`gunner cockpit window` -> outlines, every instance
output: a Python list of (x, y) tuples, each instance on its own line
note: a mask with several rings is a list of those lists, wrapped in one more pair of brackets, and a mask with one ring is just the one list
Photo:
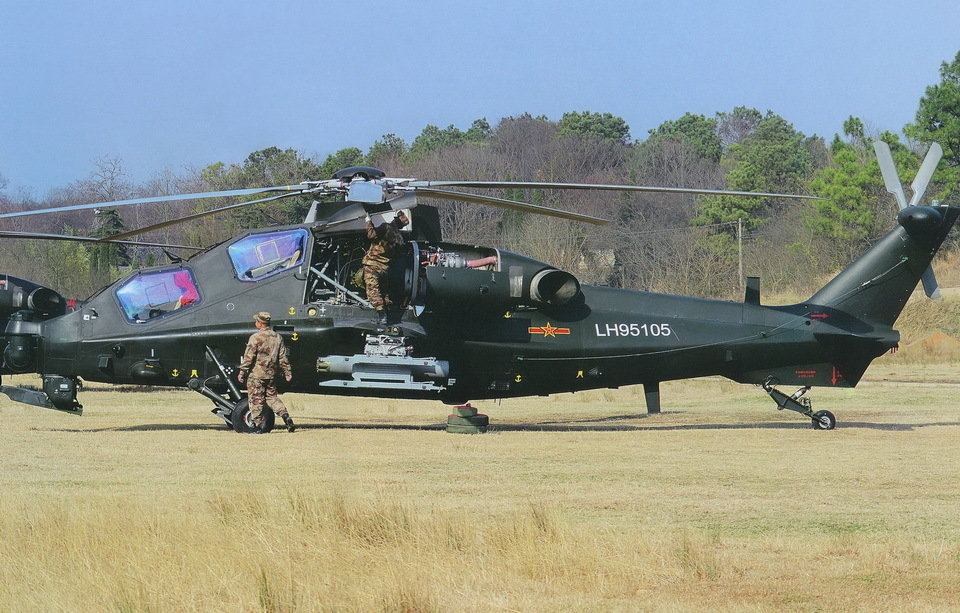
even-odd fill
[(257, 281), (297, 266), (301, 265), (307, 243), (308, 233), (304, 228), (296, 230), (273, 232), (248, 236), (229, 246), (227, 250), (237, 277), (242, 281)]
[(200, 297), (195, 279), (190, 271), (185, 269), (143, 273), (135, 276), (120, 286), (115, 292), (126, 319), (132, 323), (145, 323), (150, 320), (199, 303)]

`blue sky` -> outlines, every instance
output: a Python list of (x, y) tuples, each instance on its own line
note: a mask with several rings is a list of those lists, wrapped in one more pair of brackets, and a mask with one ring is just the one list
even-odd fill
[(297, 1), (251, 2), (190, 0), (57, 2), (0, 0), (0, 174), (8, 180), (6, 193), (43, 197), (49, 189), (86, 177), (101, 157), (121, 157), (131, 180), (142, 181), (161, 171), (242, 161), (248, 153), (269, 146), (292, 147), (320, 157), (350, 145), (366, 149), (384, 133), (395, 133), (410, 142), (426, 124), (467, 128), (475, 118), (497, 119), (526, 112), (558, 119), (567, 110), (609, 112), (624, 118), (637, 139), (664, 121), (691, 112), (709, 115), (741, 105), (777, 112), (805, 133), (832, 137), (849, 115), (860, 116), (871, 129), (898, 131), (913, 118), (926, 86), (939, 82), (939, 66), (960, 52), (960, 9), (954, 0), (920, 2), (808, 0), (804, 2), (640, 1), (459, 3), (438, 1), (334, 3)]

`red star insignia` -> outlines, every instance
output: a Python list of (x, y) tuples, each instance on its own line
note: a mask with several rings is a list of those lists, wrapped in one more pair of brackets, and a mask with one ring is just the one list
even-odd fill
[(533, 334), (543, 334), (545, 338), (549, 336), (556, 338), (557, 334), (564, 335), (572, 334), (570, 328), (554, 327), (549, 321), (545, 325), (537, 327), (528, 327), (528, 333)]

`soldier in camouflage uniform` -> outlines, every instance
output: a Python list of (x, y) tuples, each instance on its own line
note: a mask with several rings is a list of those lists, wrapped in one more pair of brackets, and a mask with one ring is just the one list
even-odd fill
[(264, 404), (268, 405), (276, 414), (282, 418), (289, 432), (293, 432), (296, 427), (285, 406), (278, 396), (275, 380), (278, 370), (282, 370), (285, 379), (288, 383), (292, 378), (292, 372), (282, 337), (276, 332), (270, 329), (271, 315), (267, 312), (260, 312), (254, 316), (256, 331), (249, 339), (239, 367), (238, 379), (242, 384), (247, 378), (248, 401), (252, 419), (260, 433), (264, 421), (263, 412)]
[(400, 210), (391, 222), (383, 223), (375, 227), (372, 223), (369, 216), (366, 217), (366, 227), (367, 237), (371, 243), (362, 260), (363, 268), (363, 276), (368, 300), (377, 312), (378, 323), (382, 326), (388, 324), (388, 316), (387, 312), (391, 302), (388, 292), (388, 274), (390, 261), (396, 256), (399, 248), (403, 243), (403, 238), (399, 230), (407, 225), (409, 221), (404, 212)]

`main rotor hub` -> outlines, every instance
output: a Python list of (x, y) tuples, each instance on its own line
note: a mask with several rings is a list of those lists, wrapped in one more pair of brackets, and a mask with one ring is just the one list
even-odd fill
[(377, 168), (365, 166), (353, 166), (339, 170), (334, 173), (334, 178), (343, 181), (349, 181), (355, 178), (359, 178), (366, 181), (373, 179), (381, 179), (387, 176), (385, 172)]

